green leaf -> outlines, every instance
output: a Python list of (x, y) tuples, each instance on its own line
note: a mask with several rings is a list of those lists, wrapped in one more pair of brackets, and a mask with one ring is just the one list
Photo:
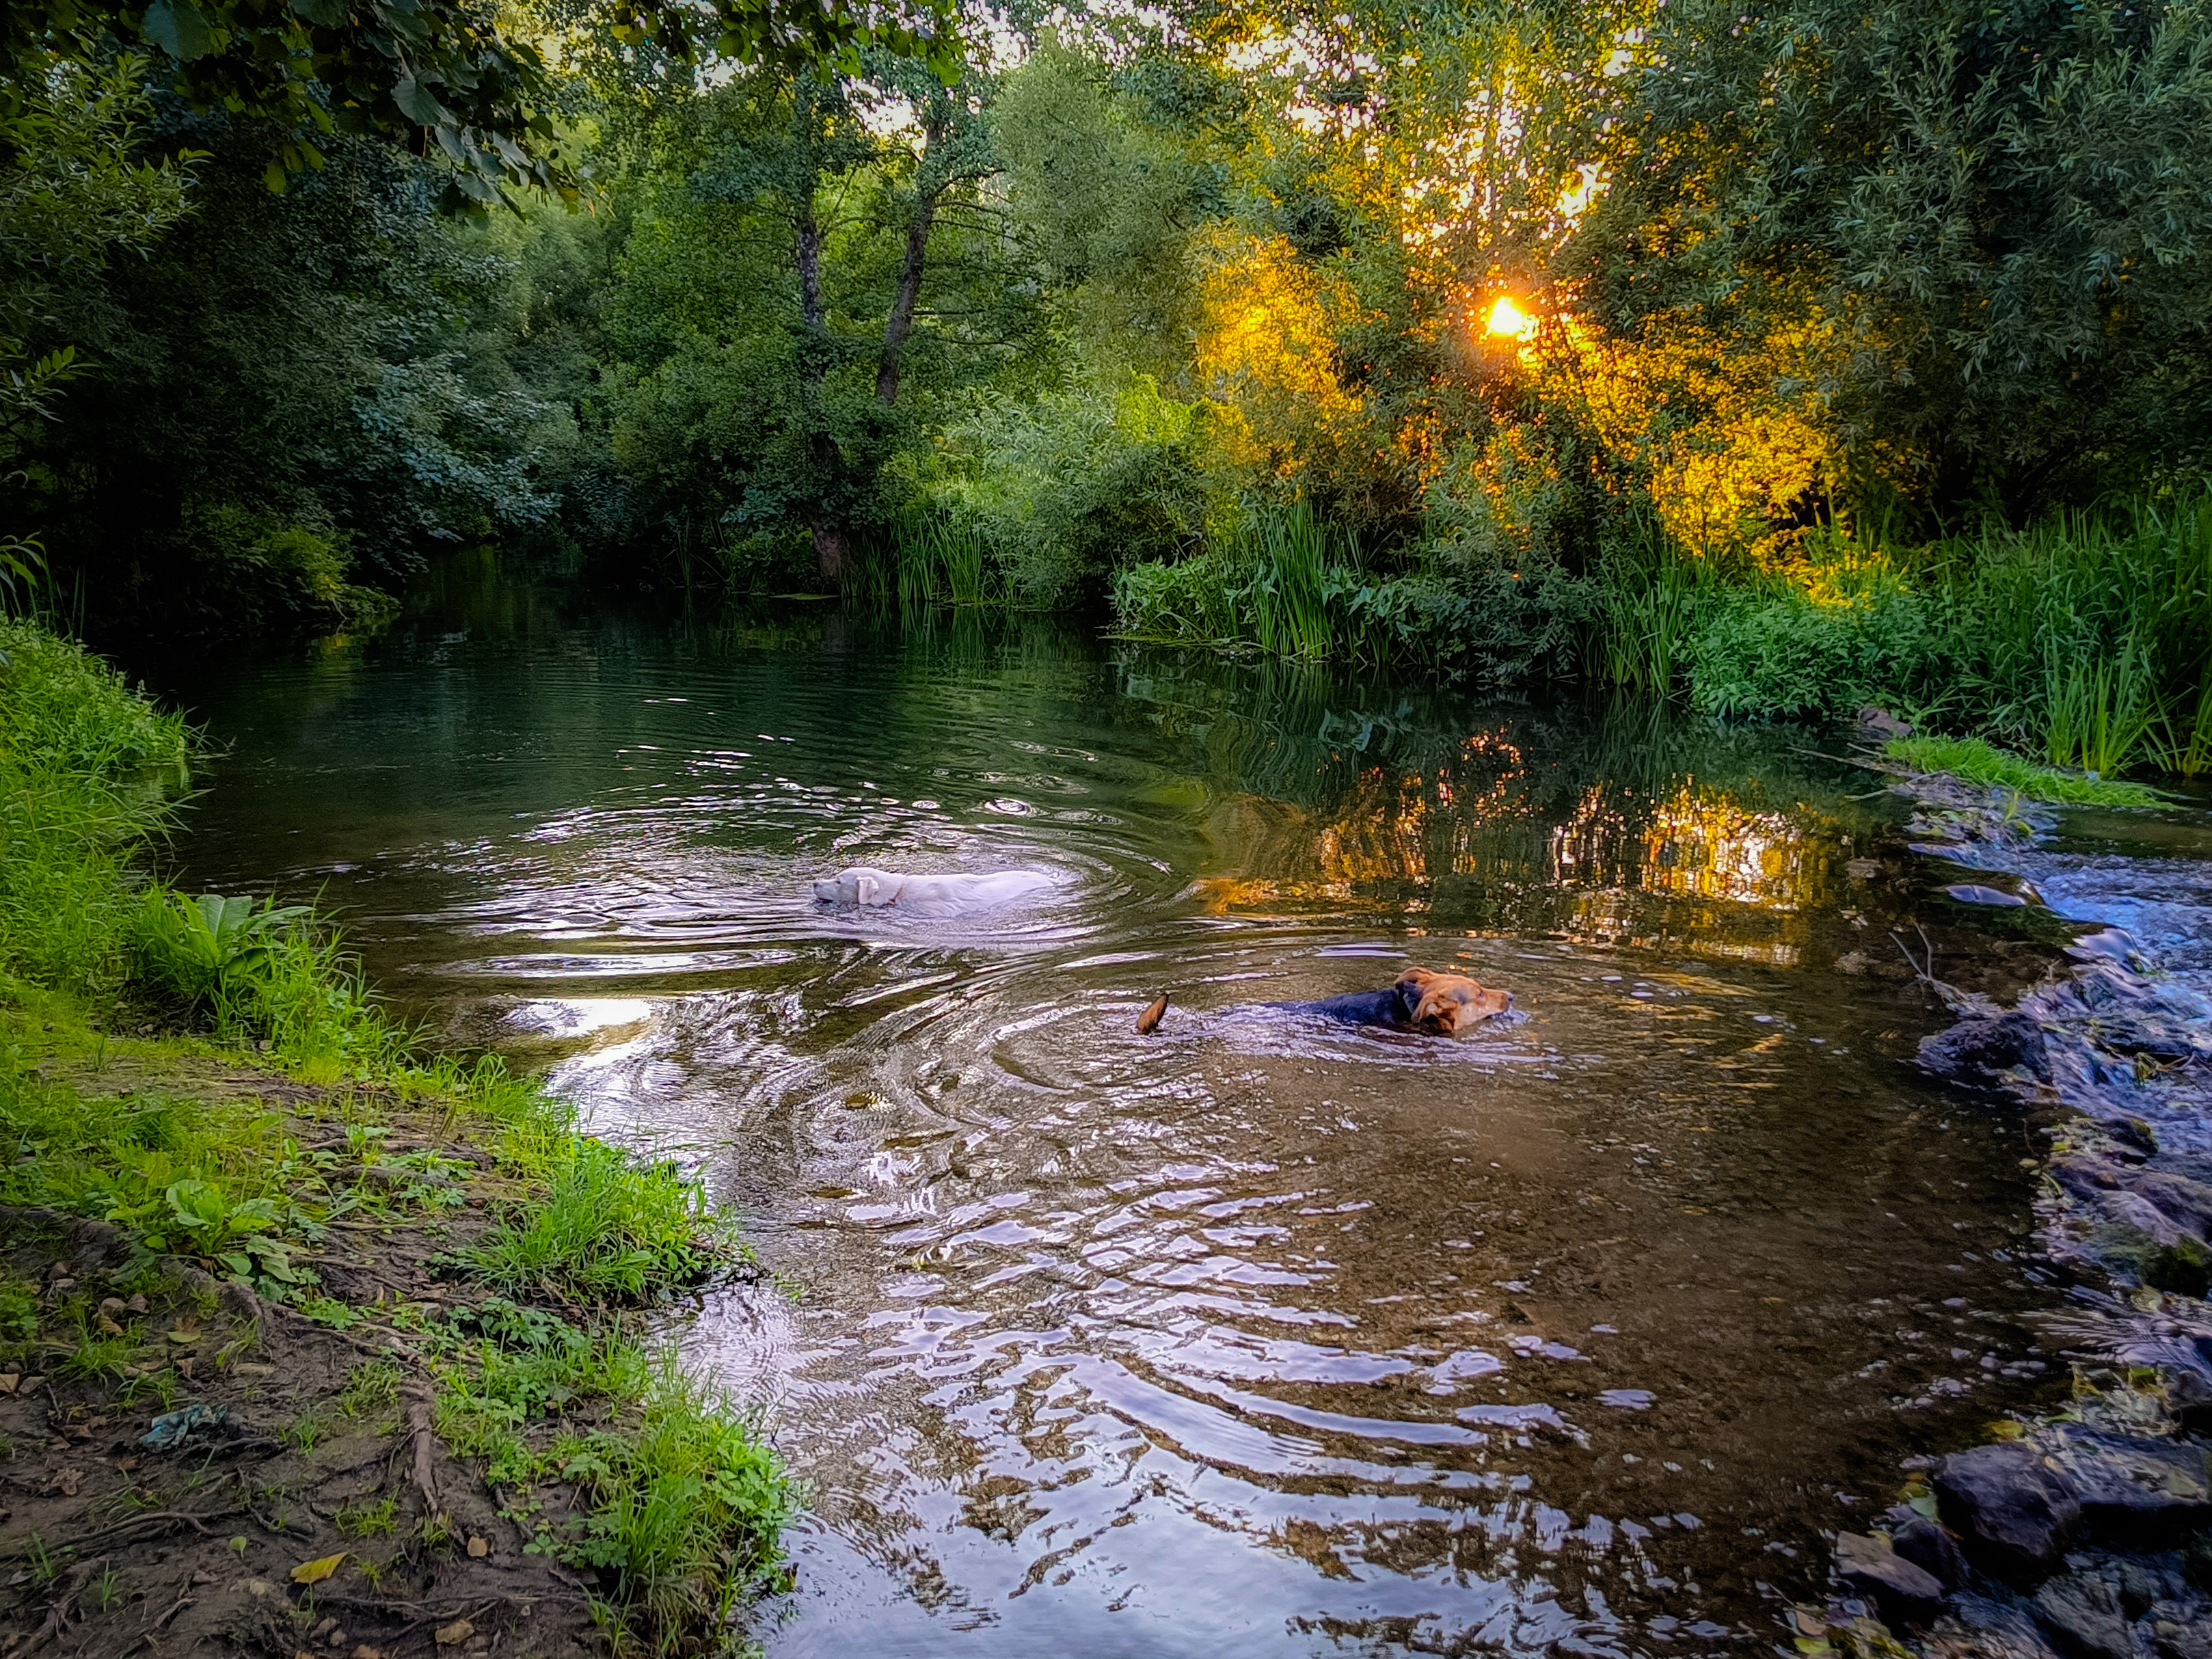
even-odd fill
[(335, 28), (343, 27), (348, 19), (344, 0), (292, 0), (292, 9), (295, 14), (319, 26)]
[(434, 126), (451, 122), (453, 118), (430, 91), (411, 75), (399, 80), (393, 88), (393, 100), (404, 114), (420, 125)]
[(210, 53), (216, 48), (215, 36), (207, 21), (191, 0), (156, 0), (147, 9), (140, 28), (147, 40), (179, 62), (190, 62)]

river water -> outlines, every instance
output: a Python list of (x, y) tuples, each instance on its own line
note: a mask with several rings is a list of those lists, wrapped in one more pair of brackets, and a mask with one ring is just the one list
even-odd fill
[[(1935, 896), (1899, 845), (1896, 805), (1802, 729), (1729, 733), (1665, 711), (1533, 705), (1115, 646), (1054, 621), (884, 623), (804, 609), (772, 624), (596, 615), (457, 562), (386, 636), (169, 678), (226, 749), (179, 850), (188, 879), (213, 890), (323, 895), (396, 1002), (444, 1034), (547, 1068), (604, 1131), (692, 1159), (744, 1222), (774, 1281), (708, 1295), (686, 1340), (763, 1418), (807, 1489), (794, 1589), (760, 1614), (770, 1656), (1771, 1652), (1791, 1601), (1820, 1595), (1832, 1533), (1863, 1527), (1897, 1494), (1905, 1456), (1958, 1443), (2053, 1390), (2023, 1322), (2057, 1295), (2025, 1264), (2036, 1126), (1922, 1082), (1909, 1057), (1945, 1015), (1905, 974), (1891, 930), (1925, 927), (1953, 975), (2032, 973), (2057, 937), (2047, 913), (1976, 912)], [(1511, 988), (1520, 1016), (1461, 1043), (1329, 1029), (1252, 1004), (1377, 987), (1410, 960)], [(1038, 869), (1054, 878), (1041, 902), (959, 923), (817, 912), (808, 881), (851, 863), (915, 870)], [(1162, 989), (1175, 1006), (1151, 1037), (1133, 1018)]]

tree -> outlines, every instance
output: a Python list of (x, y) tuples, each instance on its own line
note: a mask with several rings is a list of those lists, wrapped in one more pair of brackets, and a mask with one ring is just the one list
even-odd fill
[(981, 376), (1029, 332), (1028, 307), (1004, 264), (1001, 216), (980, 188), (1000, 167), (983, 119), (994, 83), (971, 73), (949, 84), (915, 58), (871, 52), (860, 75), (755, 73), (669, 110), (661, 129), (647, 198), (617, 289), (618, 446), (635, 473), (651, 481), (677, 514), (713, 499), (721, 524), (742, 536), (797, 524), (811, 541), (816, 576), (832, 584), (846, 574), (855, 537), (884, 522), (883, 468), (908, 422), (917, 378), (927, 392)]
[[(1731, 0), (1686, 0), (1659, 9), (1638, 55), (1602, 201), (1582, 251), (1598, 313), (1629, 335), (1686, 321), (1732, 341), (1817, 334), (1808, 388), (1827, 409), (1849, 471), (1836, 493), (1899, 501), (1941, 519), (1987, 500), (2016, 520), (2123, 482), (2203, 467), (2212, 454), (2212, 23), (2199, 6), (2167, 0), (1899, 3), (1797, 0), (1749, 13)], [(1808, 372), (1778, 352), (1776, 380)]]
[[(154, 55), (188, 104), (270, 124), (283, 142), (268, 173), (271, 186), (320, 164), (324, 141), (333, 135), (375, 137), (448, 164), (449, 205), (496, 203), (503, 189), (574, 188), (575, 176), (553, 118), (556, 88), (534, 34), (543, 22), (480, 0), (14, 0), (0, 15), (0, 95), (24, 96), (57, 56), (93, 61), (116, 46)], [(737, 62), (795, 68), (845, 59), (874, 42), (925, 55), (949, 73), (960, 51), (949, 6), (936, 0), (713, 0), (697, 6), (669, 0), (552, 0), (550, 20), (558, 26), (604, 30), (614, 40), (687, 63), (709, 52)]]

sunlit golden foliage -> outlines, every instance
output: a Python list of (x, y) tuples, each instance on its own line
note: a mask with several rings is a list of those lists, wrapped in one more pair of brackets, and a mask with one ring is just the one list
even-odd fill
[(1620, 466), (1644, 488), (1667, 532), (1681, 546), (1704, 553), (1744, 548), (1771, 556), (1784, 550), (1790, 507), (1841, 461), (1840, 444), (1822, 404), (1823, 365), (1836, 349), (1832, 333), (1814, 317), (1757, 337), (1723, 337), (1683, 320), (1662, 319), (1633, 340), (1603, 333), (1569, 311), (1549, 319), (1522, 352), (1545, 394), (1575, 410)]
[(1360, 319), (1360, 307), (1348, 282), (1300, 258), (1285, 237), (1260, 238), (1224, 229), (1215, 237), (1206, 280), (1197, 363), (1200, 384), (1228, 412), (1217, 431), (1224, 458), (1238, 468), (1284, 482), (1368, 444), (1366, 410), (1361, 397), (1344, 385), (1339, 373), (1339, 337)]

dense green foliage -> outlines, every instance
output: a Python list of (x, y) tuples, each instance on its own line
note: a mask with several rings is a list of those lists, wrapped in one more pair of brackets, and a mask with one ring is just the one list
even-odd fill
[[(692, 594), (842, 592), (880, 602), (1089, 608), (1133, 635), (1508, 681), (1583, 677), (1673, 691), (1723, 716), (1831, 714), (1876, 699), (2089, 769), (2204, 762), (2206, 613), (2191, 519), (2207, 483), (2206, 318), (2212, 317), (2212, 22), (2191, 4), (1863, 7), (1597, 0), (1337, 10), (1208, 5), (1002, 17), (729, 3), (711, 9), (544, 0), (498, 15), (426, 4), (414, 72), (368, 62), (397, 6), (277, 14), (243, 0), (157, 1), (12, 22), (0, 141), (9, 240), (0, 288), (9, 489), (0, 580), (97, 634), (329, 628), (363, 617), (441, 544), (484, 543)], [(574, 212), (526, 185), (588, 179)], [(443, 210), (505, 193), (515, 210), (473, 220)]]

